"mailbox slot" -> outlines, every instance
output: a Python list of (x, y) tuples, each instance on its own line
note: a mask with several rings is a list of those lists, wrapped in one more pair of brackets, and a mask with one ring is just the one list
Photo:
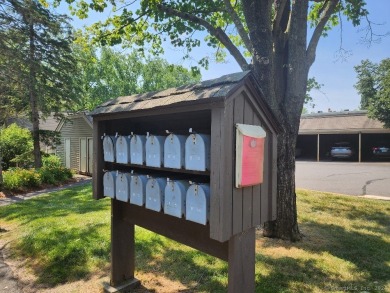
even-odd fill
[(185, 214), (185, 207), (186, 193), (189, 186), (188, 181), (182, 180), (168, 180), (165, 188), (164, 209), (164, 213), (173, 216), (180, 218)]
[(115, 196), (116, 199), (124, 202), (128, 202), (129, 201), (130, 189), (130, 174), (126, 173), (118, 173), (116, 180), (115, 187), (116, 191)]
[(115, 136), (110, 136), (104, 135), (103, 138), (103, 145), (104, 161), (109, 162), (115, 162), (115, 140), (116, 140)]
[(166, 178), (154, 178), (150, 177), (147, 181), (146, 186), (146, 208), (154, 211), (159, 212), (162, 210), (164, 201), (164, 195), (166, 183)]
[(181, 169), (184, 165), (185, 153), (185, 146), (186, 136), (182, 135), (176, 135), (172, 133), (166, 137), (164, 144), (164, 167), (169, 168)]
[(104, 196), (112, 198), (115, 198), (116, 189), (115, 187), (117, 171), (109, 171), (104, 173), (103, 180)]
[(185, 145), (185, 169), (190, 170), (206, 171), (210, 169), (210, 135), (193, 133), (187, 137)]
[(163, 153), (165, 137), (161, 136), (152, 135), (148, 135), (146, 141), (145, 147), (146, 155), (146, 166), (155, 167), (161, 167), (163, 163), (164, 155)]
[(192, 184), (188, 189), (186, 196), (186, 219), (203, 225), (207, 225), (206, 224), (209, 218), (210, 196), (210, 189), (209, 185), (205, 184)]
[(145, 135), (141, 135), (133, 134), (132, 136), (131, 134), (130, 147), (130, 160), (131, 164), (142, 165), (144, 164), (145, 160), (145, 149), (146, 137)]
[(131, 194), (130, 195), (130, 203), (133, 204), (140, 206), (144, 206), (145, 205), (146, 195), (146, 190), (147, 176), (145, 175), (135, 174), (131, 174), (130, 189)]
[(119, 163), (126, 164), (130, 162), (130, 141), (129, 137), (120, 135), (120, 136), (117, 137), (115, 145), (115, 152), (116, 162)]

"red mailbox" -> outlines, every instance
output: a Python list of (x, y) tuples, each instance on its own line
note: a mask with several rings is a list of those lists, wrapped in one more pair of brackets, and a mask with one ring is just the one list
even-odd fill
[(263, 182), (263, 173), (264, 151), (264, 142), (266, 135), (266, 133), (262, 127), (253, 125), (241, 124), (236, 124), (236, 188), (256, 185)]

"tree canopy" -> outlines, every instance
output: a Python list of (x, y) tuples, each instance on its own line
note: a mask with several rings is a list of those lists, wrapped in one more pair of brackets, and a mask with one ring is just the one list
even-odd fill
[(110, 48), (104, 47), (99, 50), (96, 46), (89, 46), (84, 43), (82, 46), (78, 45), (74, 45), (74, 52), (78, 60), (78, 74), (74, 81), (81, 90), (79, 103), (74, 106), (74, 110), (91, 110), (103, 102), (116, 97), (134, 94), (165, 89), (171, 87), (176, 87), (184, 84), (197, 82), (201, 79), (199, 74), (195, 74), (181, 66), (169, 64), (166, 60), (159, 58), (142, 58), (135, 51), (129, 54), (120, 52)]
[(361, 108), (369, 111), (369, 117), (378, 119), (379, 121), (383, 122), (386, 128), (390, 128), (390, 58), (386, 58), (377, 64), (367, 60), (363, 60), (359, 66), (355, 66), (358, 82), (354, 85), (361, 97)]
[[(145, 50), (158, 55), (164, 51), (164, 42), (170, 42), (173, 46), (185, 48), (184, 58), (189, 57), (193, 49), (204, 43), (215, 49), (216, 60), (222, 60), (226, 54), (230, 54), (243, 70), (251, 69), (260, 85), (268, 105), (282, 125), (283, 131), (278, 137), (278, 157), (277, 220), (265, 224), (265, 234), (269, 236), (297, 240), (301, 238), (297, 222), (295, 190), (295, 148), (301, 112), (305, 101), (309, 69), (315, 60), (317, 47), (320, 39), (334, 26), (339, 24), (343, 15), (355, 25), (359, 25), (362, 19), (367, 19), (368, 13), (363, 0), (318, 0), (314, 1), (302, 0), (243, 0), (239, 1), (223, 0), (209, 1), (191, 0), (116, 1), (93, 0), (87, 3), (83, 0), (68, 0), (79, 17), (87, 17), (88, 10), (102, 11), (107, 8), (113, 8), (115, 12), (107, 20), (94, 24), (89, 31), (94, 35), (93, 39), (103, 44), (113, 45), (121, 43), (138, 49), (141, 54)], [(207, 67), (210, 59), (206, 56), (198, 60), (199, 65)], [(308, 25), (312, 26), (311, 35), (308, 35)]]

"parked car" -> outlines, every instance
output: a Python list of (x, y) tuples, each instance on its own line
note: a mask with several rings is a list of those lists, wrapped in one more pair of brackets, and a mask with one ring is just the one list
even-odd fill
[(339, 142), (339, 143), (335, 143), (335, 144), (331, 149), (330, 154), (332, 159), (349, 159), (353, 157), (354, 155), (354, 151), (349, 142)]
[(390, 158), (390, 147), (388, 144), (387, 146), (381, 145), (382, 146), (373, 147), (372, 150), (372, 154), (374, 159), (385, 158)]

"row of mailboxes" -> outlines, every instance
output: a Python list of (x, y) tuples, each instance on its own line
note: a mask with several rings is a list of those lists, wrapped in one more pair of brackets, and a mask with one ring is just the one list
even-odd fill
[(104, 160), (108, 162), (115, 162), (125, 164), (132, 163), (130, 164), (143, 165), (154, 167), (162, 167), (178, 169), (184, 168), (190, 170), (204, 171), (209, 170), (210, 158), (210, 135), (193, 133), (188, 136), (184, 135), (178, 135), (171, 133), (167, 136), (151, 135), (149, 133), (146, 135), (140, 135), (134, 134), (127, 136), (118, 135), (114, 136), (103, 135), (103, 142)]
[(183, 216), (188, 220), (205, 225), (209, 217), (210, 193), (210, 188), (208, 184), (193, 183), (185, 180), (174, 180), (162, 177), (153, 177), (141, 174), (127, 173), (115, 171), (109, 171), (104, 174), (103, 179), (104, 195), (111, 198), (140, 206), (145, 206), (145, 208), (158, 212), (162, 211), (166, 214), (180, 218)]

